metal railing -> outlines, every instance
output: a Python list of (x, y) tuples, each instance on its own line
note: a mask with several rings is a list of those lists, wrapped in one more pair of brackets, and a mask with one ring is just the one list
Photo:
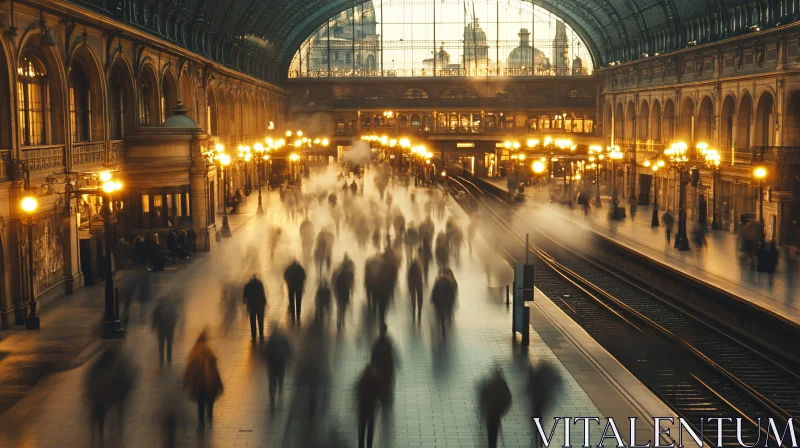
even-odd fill
[(106, 155), (106, 163), (115, 163), (121, 161), (123, 153), (124, 147), (124, 142), (121, 140), (112, 140), (110, 143), (110, 147), (108, 152)]
[(364, 69), (311, 69), (291, 70), (288, 75), (290, 79), (303, 78), (311, 78), (315, 79), (326, 78), (401, 78), (424, 77), (544, 77), (567, 76), (588, 76), (592, 73), (586, 68), (575, 69), (567, 68), (551, 69), (525, 67), (527, 68), (489, 68), (485, 69), (449, 68), (437, 68), (435, 71), (431, 68), (393, 69), (374, 69), (370, 70)]
[(565, 96), (557, 97), (550, 93), (546, 95), (523, 98), (423, 98), (417, 99), (399, 98), (379, 98), (375, 99), (355, 98), (333, 98), (332, 105), (334, 109), (381, 109), (414, 108), (428, 109), (435, 108), (479, 108), (483, 109), (500, 108), (527, 108), (556, 107), (567, 109), (572, 108), (594, 108), (595, 100), (591, 98), (570, 98)]
[(96, 165), (101, 165), (105, 160), (105, 143), (101, 141), (99, 142), (87, 142), (73, 143), (72, 150), (72, 163), (73, 167), (82, 167)]
[(21, 156), (21, 161), (26, 164), (30, 173), (51, 172), (57, 171), (62, 172), (65, 167), (65, 145), (48, 145), (46, 146), (24, 147), (20, 150)]

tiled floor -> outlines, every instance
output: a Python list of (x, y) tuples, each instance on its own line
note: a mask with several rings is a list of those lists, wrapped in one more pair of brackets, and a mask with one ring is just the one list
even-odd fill
[[(800, 297), (795, 290), (800, 274), (800, 262), (783, 251), (775, 274), (757, 272), (741, 259), (735, 235), (724, 231), (709, 231), (706, 235), (706, 246), (698, 252), (691, 235), (694, 223), (690, 220), (688, 224), (691, 251), (679, 251), (666, 243), (665, 227), (651, 227), (652, 206), (639, 206), (636, 215), (632, 217), (628, 209), (628, 217), (620, 221), (609, 220), (607, 216), (611, 201), (609, 197), (603, 197), (603, 208), (592, 208), (589, 216), (585, 216), (577, 205), (571, 210), (563, 206), (549, 203), (546, 197), (534, 188), (528, 188), (525, 194), (548, 210), (617, 242), (650, 258), (717, 286), (786, 318), (800, 324)], [(490, 181), (503, 189), (507, 189), (507, 181), (503, 178), (495, 178)]]
[[(285, 401), (274, 416), (268, 413), (266, 371), (250, 342), (249, 329), (242, 310), (227, 333), (220, 305), (221, 286), (229, 281), (242, 284), (247, 276), (259, 271), (268, 290), (268, 320), (278, 320), (297, 342), (302, 334), (287, 323), (287, 301), (282, 283), (282, 270), (292, 257), (300, 255), (297, 222), (289, 224), (276, 192), (265, 198), (267, 214), (242, 224), (232, 237), (217, 245), (212, 253), (196, 258), (182, 275), (174, 274), (158, 285), (161, 294), (180, 295), (185, 299), (171, 368), (158, 369), (156, 340), (145, 321), (133, 321), (127, 338), (120, 342), (139, 368), (138, 383), (125, 410), (125, 424), (121, 432), (112, 422), (107, 439), (129, 447), (160, 447), (162, 438), (159, 416), (163, 407), (178, 403), (183, 416), (178, 435), (178, 446), (269, 446), (296, 447), (355, 446), (356, 435), (353, 389), (357, 376), (368, 359), (376, 328), (363, 316), (362, 265), (374, 249), (359, 250), (349, 229), (342, 232), (333, 252), (338, 261), (346, 250), (357, 264), (357, 290), (344, 331), (338, 335), (334, 323), (328, 325), (333, 375), (328, 409), (319, 420), (308, 422), (295, 399), (302, 394), (289, 382)], [(503, 422), (501, 447), (531, 447), (532, 430), (525, 392), (527, 365), (546, 359), (555, 365), (565, 381), (551, 415), (602, 416), (593, 402), (545, 344), (534, 331), (529, 350), (512, 346), (510, 335), (510, 315), (501, 298), (504, 289), (488, 284), (480, 262), (466, 251), (455, 271), (460, 293), (453, 332), (443, 341), (431, 323), (432, 312), (427, 294), (422, 325), (414, 326), (402, 276), (388, 323), (400, 357), (394, 412), (379, 418), (375, 446), (388, 447), (485, 446), (485, 432), (480, 424), (477, 402), (477, 383), (496, 366), (502, 367), (514, 397), (513, 407)], [(0, 417), (0, 446), (43, 447), (80, 447), (90, 445), (87, 415), (82, 398), (82, 381), (87, 364), (44, 378), (16, 405)], [(179, 381), (191, 343), (206, 325), (211, 329), (211, 345), (217, 354), (225, 391), (216, 404), (214, 428), (198, 434), (194, 406), (180, 390)], [(313, 321), (316, 275), (311, 268), (303, 314), (305, 324)], [(267, 254), (269, 227), (283, 224), (287, 229), (272, 261)], [(394, 191), (393, 196), (408, 218), (423, 207), (411, 206), (403, 192)], [(332, 222), (325, 208), (312, 209), (310, 216), (318, 229)], [(572, 438), (579, 441), (578, 427)], [(2, 343), (14, 343), (12, 337)]]

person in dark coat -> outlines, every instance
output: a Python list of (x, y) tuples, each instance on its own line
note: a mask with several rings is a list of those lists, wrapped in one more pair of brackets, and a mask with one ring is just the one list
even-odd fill
[(132, 247), (124, 238), (120, 238), (117, 244), (114, 257), (115, 261), (115, 266), (117, 270), (123, 270), (128, 268), (130, 261), (132, 253)]
[(276, 395), (282, 394), (286, 367), (292, 356), (292, 348), (288, 338), (283, 332), (279, 330), (277, 322), (271, 325), (271, 333), (263, 352), (268, 371), (269, 395), (271, 409), (274, 409), (275, 399)]
[(86, 374), (84, 385), (85, 396), (91, 410), (91, 426), (92, 438), (97, 431), (102, 441), (104, 430), (105, 417), (109, 409), (116, 405), (119, 407), (119, 422), (121, 427), (123, 422), (124, 410), (124, 404), (129, 394), (136, 382), (136, 371), (130, 361), (122, 352), (118, 345), (113, 345), (103, 351), (96, 362), (89, 368)]
[(486, 422), (488, 435), (488, 444), (489, 448), (496, 448), (501, 424), (501, 419), (509, 411), (512, 401), (511, 392), (499, 368), (497, 368), (491, 377), (482, 384), (480, 391), (480, 402), (482, 415)]
[(191, 398), (197, 403), (199, 428), (204, 428), (206, 418), (211, 423), (213, 416), (213, 406), (218, 396), (222, 394), (224, 390), (223, 384), (218, 370), (216, 357), (208, 344), (208, 333), (204, 330), (190, 351), (183, 381), (183, 389), (188, 391)]
[(354, 264), (346, 252), (342, 263), (334, 270), (332, 278), (333, 282), (335, 295), (337, 303), (337, 329), (341, 329), (341, 326), (344, 324), (347, 308), (349, 304), (354, 284)]
[(416, 315), (417, 319), (421, 322), (421, 313), (423, 301), (423, 269), (419, 259), (414, 259), (410, 264), (407, 275), (408, 289), (411, 297), (412, 313), (412, 318)]
[(358, 191), (358, 187), (354, 179), (350, 185), (350, 190), (352, 195), (355, 197)]
[(131, 257), (133, 262), (137, 265), (144, 265), (147, 261), (148, 257), (147, 253), (147, 249), (144, 237), (141, 233), (134, 240), (132, 244), (132, 250)]
[(174, 332), (178, 319), (178, 313), (176, 305), (173, 301), (166, 299), (162, 299), (154, 309), (152, 313), (152, 328), (156, 331), (158, 339), (159, 357), (160, 365), (164, 365), (165, 355), (167, 363), (171, 363), (172, 351), (172, 345), (174, 337)]
[(380, 398), (384, 409), (389, 409), (393, 400), (395, 369), (397, 357), (392, 343), (387, 334), (388, 329), (386, 324), (382, 324), (380, 337), (374, 343), (371, 354), (371, 364), (378, 375), (380, 388)]
[(250, 318), (251, 338), (256, 339), (256, 322), (258, 325), (258, 335), (262, 341), (264, 337), (264, 323), (263, 323), (267, 299), (263, 284), (254, 273), (251, 279), (244, 287), (243, 294), (243, 303), (246, 304), (248, 313)]
[(300, 321), (300, 315), (303, 292), (306, 279), (306, 274), (304, 269), (297, 260), (294, 260), (286, 269), (284, 273), (284, 279), (287, 285), (289, 300), (290, 311), (293, 321), (298, 322)]
[(330, 313), (332, 298), (332, 292), (329, 283), (327, 279), (322, 279), (319, 283), (315, 298), (316, 318), (318, 321), (323, 322)]
[(171, 254), (172, 254), (173, 260), (177, 259), (180, 254), (180, 249), (178, 243), (178, 235), (174, 230), (170, 230), (167, 237), (167, 246)]
[(371, 365), (367, 365), (358, 382), (356, 388), (356, 392), (358, 412), (359, 439), (358, 444), (358, 448), (371, 448), (373, 444), (375, 419), (377, 410), (380, 393), (380, 383), (378, 375), (375, 369)]

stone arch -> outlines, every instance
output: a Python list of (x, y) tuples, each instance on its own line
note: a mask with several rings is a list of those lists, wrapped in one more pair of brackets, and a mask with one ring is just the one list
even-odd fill
[(694, 100), (691, 96), (687, 96), (683, 101), (681, 106), (679, 118), (679, 123), (680, 127), (677, 137), (688, 142), (694, 142), (696, 138), (695, 131), (695, 104)]
[(617, 104), (616, 109), (614, 115), (614, 129), (615, 139), (619, 139), (624, 138), (624, 115), (623, 106), (621, 102)]
[(612, 123), (613, 107), (609, 101), (606, 105), (605, 113), (603, 117), (604, 123), (604, 130), (608, 130), (606, 133), (609, 137), (610, 135), (612, 127), (611, 125)]
[(696, 140), (704, 142), (711, 143), (713, 139), (713, 133), (715, 125), (714, 105), (710, 96), (704, 96), (700, 103), (697, 117)]
[(172, 115), (178, 99), (178, 83), (172, 70), (168, 67), (163, 72), (159, 90), (160, 94), (160, 115), (162, 123)]
[(651, 107), (650, 118), (650, 127), (649, 132), (652, 140), (660, 142), (662, 139), (662, 131), (661, 127), (662, 121), (662, 110), (661, 105), (658, 99), (654, 99)]
[(138, 122), (140, 126), (157, 126), (160, 115), (160, 91), (158, 83), (158, 78), (154, 66), (150, 61), (146, 61), (142, 66), (139, 73), (136, 92), (137, 102)]
[(670, 98), (665, 101), (662, 116), (662, 127), (661, 125), (663, 139), (666, 144), (675, 139), (675, 122), (676, 118), (674, 101)]
[(110, 135), (112, 139), (121, 139), (135, 128), (136, 124), (136, 90), (133, 73), (128, 60), (123, 55), (117, 55), (114, 60), (108, 75), (108, 102)]
[(219, 109), (216, 92), (214, 88), (211, 84), (208, 84), (206, 88), (206, 100), (207, 102), (205, 116), (205, 128), (206, 132), (214, 136), (220, 136), (220, 128), (218, 119), (219, 113)]
[[(43, 140), (40, 144), (64, 144), (66, 135), (65, 122), (62, 117), (66, 115), (67, 106), (65, 100), (67, 96), (65, 83), (66, 77), (62, 58), (57, 47), (48, 47), (40, 45), (41, 32), (30, 32), (22, 40), (17, 60), (17, 70), (19, 70), (25, 58), (32, 57), (39, 61), (44, 67), (46, 83), (45, 89), (47, 93), (43, 103)], [(26, 132), (23, 125), (18, 128), (20, 137)], [(19, 114), (21, 101), (16, 107)], [(24, 140), (20, 138), (20, 145), (24, 145)]]
[(769, 91), (764, 91), (760, 97), (757, 104), (755, 118), (754, 141), (754, 146), (773, 146), (775, 143), (774, 139), (775, 135), (775, 122), (776, 118), (775, 107), (775, 102), (773, 94)]
[[(93, 48), (85, 43), (76, 47), (73, 52), (70, 65), (69, 82), (69, 116), (70, 128), (74, 141), (101, 141), (105, 139), (105, 111), (107, 102), (106, 91), (106, 80), (100, 67), (99, 59)], [(88, 110), (79, 110), (83, 108), (88, 108)]]
[(180, 95), (181, 101), (187, 109), (187, 115), (192, 118), (198, 123), (201, 123), (201, 116), (198, 112), (201, 106), (200, 102), (197, 97), (194, 87), (194, 83), (191, 75), (187, 70), (182, 70), (180, 78)]
[(637, 118), (638, 122), (637, 127), (638, 138), (640, 139), (647, 140), (651, 138), (650, 131), (650, 106), (647, 100), (643, 100), (641, 103), (638, 117)]
[(750, 148), (751, 146), (753, 103), (752, 98), (749, 93), (745, 91), (740, 100), (737, 113), (736, 126), (737, 128), (736, 143), (737, 148)]
[(238, 101), (236, 92), (232, 89), (227, 89), (226, 96), (227, 112), (223, 119), (226, 121), (226, 128), (228, 132), (227, 136), (230, 138), (240, 137), (239, 132), (239, 126), (237, 126), (238, 120), (240, 116), (240, 105)]
[(625, 111), (625, 117), (623, 131), (623, 138), (630, 139), (635, 139), (637, 135), (634, 135), (635, 130), (636, 114), (636, 107), (632, 99), (627, 104)]
[(719, 145), (721, 149), (730, 149), (734, 148), (735, 142), (735, 137), (734, 133), (736, 120), (736, 98), (732, 95), (727, 95), (723, 101), (720, 116), (720, 131)]
[(785, 141), (782, 143), (786, 146), (800, 146), (800, 90), (792, 90), (789, 96), (789, 99), (786, 105), (783, 127), (785, 135)]
[[(8, 149), (12, 148), (12, 137), (14, 134), (14, 120), (12, 120), (14, 103), (11, 94), (14, 91), (11, 85), (11, 75), (10, 62), (8, 48), (4, 38), (0, 35), (0, 149)], [(0, 299), (4, 298), (0, 295)]]
[(227, 86), (223, 84), (218, 84), (215, 90), (215, 99), (217, 103), (217, 109), (218, 111), (216, 116), (217, 120), (217, 124), (218, 134), (214, 135), (229, 137), (228, 119), (229, 113)]

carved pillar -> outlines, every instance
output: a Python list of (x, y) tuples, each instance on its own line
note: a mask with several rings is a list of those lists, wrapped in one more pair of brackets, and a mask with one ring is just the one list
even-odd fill
[(196, 235), (196, 242), (195, 246), (197, 251), (210, 251), (210, 245), (209, 228), (207, 204), (208, 204), (208, 195), (214, 193), (208, 191), (206, 166), (202, 158), (201, 143), (201, 139), (196, 137), (192, 141), (192, 148), (193, 162), (189, 171), (190, 177), (190, 205), (192, 225)]

